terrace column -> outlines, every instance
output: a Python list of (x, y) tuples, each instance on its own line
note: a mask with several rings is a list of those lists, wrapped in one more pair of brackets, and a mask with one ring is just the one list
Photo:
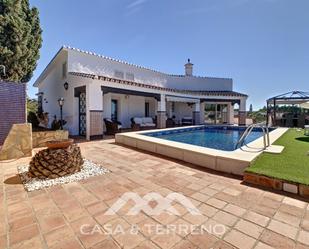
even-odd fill
[(193, 111), (193, 124), (195, 125), (199, 125), (200, 123), (200, 101), (199, 101), (195, 103), (194, 102)]
[(160, 99), (160, 101), (158, 101), (157, 116), (157, 128), (166, 128), (166, 103), (165, 94), (161, 94)]
[(232, 124), (230, 125), (234, 124), (234, 107), (232, 103), (228, 103), (227, 109), (228, 111), (228, 124)]
[(205, 122), (205, 108), (206, 104), (205, 102), (201, 102), (200, 105), (200, 124), (204, 124)]
[(103, 93), (100, 86), (94, 82), (90, 82), (86, 87), (86, 98), (87, 106), (86, 110), (87, 114), (87, 129), (86, 136), (87, 140), (91, 140), (93, 138), (98, 137), (102, 137), (103, 135)]
[(242, 98), (241, 100), (240, 98), (239, 113), (239, 125), (246, 125), (246, 98)]

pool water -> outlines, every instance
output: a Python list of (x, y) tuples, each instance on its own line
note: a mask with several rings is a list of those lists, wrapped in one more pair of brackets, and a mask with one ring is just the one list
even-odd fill
[[(166, 140), (184, 143), (194, 145), (210, 148), (227, 151), (234, 151), (237, 143), (242, 135), (246, 128), (246, 127), (215, 126), (214, 126), (200, 126), (202, 127), (187, 128), (183, 128), (171, 130), (154, 132), (148, 133), (143, 133), (143, 135), (149, 136)], [(254, 128), (250, 135), (249, 135), (245, 141), (245, 143), (249, 143), (263, 136), (263, 131), (259, 128)]]

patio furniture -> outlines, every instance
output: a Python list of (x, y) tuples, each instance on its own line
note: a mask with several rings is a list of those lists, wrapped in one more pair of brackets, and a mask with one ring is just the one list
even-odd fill
[(309, 135), (309, 125), (305, 125), (304, 129), (305, 129), (304, 133), (305, 135)]
[(117, 133), (121, 132), (122, 125), (121, 122), (117, 121), (114, 121), (108, 118), (104, 118), (104, 122), (106, 127), (106, 130), (105, 134), (110, 135), (115, 135)]
[(175, 121), (171, 118), (167, 118), (166, 123), (166, 128), (169, 128), (177, 126), (176, 125)]
[(154, 118), (148, 117), (134, 117), (132, 118), (131, 119), (131, 126), (132, 130), (143, 130), (152, 129), (156, 128), (156, 124), (153, 119)]
[(194, 124), (193, 123), (192, 117), (183, 117), (182, 120), (182, 122), (181, 122), (183, 126), (190, 125)]

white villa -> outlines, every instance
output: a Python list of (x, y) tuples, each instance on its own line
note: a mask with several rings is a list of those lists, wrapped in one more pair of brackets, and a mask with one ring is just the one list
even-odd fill
[[(233, 79), (193, 76), (193, 65), (189, 59), (185, 67), (185, 75), (171, 75), (96, 54), (69, 47), (62, 47), (50, 62), (35, 82), (33, 86), (38, 87), (39, 108), (49, 113), (50, 123), (54, 115), (60, 116), (58, 98), (64, 98), (63, 119), (67, 121), (66, 127), (71, 135), (84, 135), (88, 139), (94, 136), (102, 136), (105, 129), (104, 118), (120, 121), (123, 128), (131, 128), (131, 118), (138, 117), (151, 117), (156, 119), (157, 128), (166, 128), (166, 118), (173, 118), (176, 124), (181, 125), (181, 120), (185, 117), (192, 117), (193, 124), (200, 124), (205, 122), (205, 105), (210, 104), (215, 105), (215, 117), (216, 123), (234, 124), (234, 103), (239, 105), (239, 124), (244, 126), (246, 117), (246, 103), (247, 95), (233, 91)], [(217, 117), (217, 111), (225, 114), (218, 122)]]

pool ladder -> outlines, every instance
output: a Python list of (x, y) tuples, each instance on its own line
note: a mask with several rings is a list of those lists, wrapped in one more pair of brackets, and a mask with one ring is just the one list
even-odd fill
[(239, 145), (240, 147), (243, 146), (246, 139), (251, 133), (252, 132), (254, 128), (261, 128), (263, 132), (263, 140), (264, 150), (268, 147), (270, 146), (269, 130), (268, 126), (264, 126), (263, 124), (252, 124), (248, 126), (245, 131), (240, 138), (237, 143), (235, 147), (235, 149), (237, 149)]

